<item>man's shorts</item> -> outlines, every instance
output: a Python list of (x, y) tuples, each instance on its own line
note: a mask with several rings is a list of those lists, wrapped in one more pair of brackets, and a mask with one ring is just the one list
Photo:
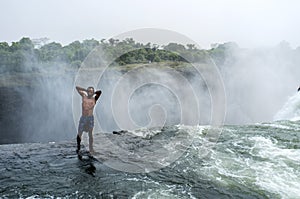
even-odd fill
[(87, 132), (91, 130), (92, 128), (93, 130), (94, 124), (94, 117), (93, 115), (91, 116), (81, 116), (78, 127), (78, 132), (82, 132), (85, 131)]

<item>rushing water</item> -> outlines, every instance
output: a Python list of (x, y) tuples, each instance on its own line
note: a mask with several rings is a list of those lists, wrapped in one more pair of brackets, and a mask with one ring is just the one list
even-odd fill
[[(216, 127), (204, 126), (176, 126), (166, 127), (162, 130), (148, 129), (145, 137), (145, 130), (140, 135), (138, 131), (119, 135), (111, 134), (99, 134), (94, 136), (98, 139), (107, 137), (119, 146), (133, 154), (146, 147), (149, 154), (153, 151), (154, 160), (160, 161), (160, 157), (156, 152), (158, 147), (167, 146), (168, 140), (180, 137), (183, 141), (184, 149), (179, 158), (160, 168), (149, 172), (128, 172), (111, 168), (109, 162), (116, 162), (120, 161), (117, 150), (106, 148), (107, 143), (95, 143), (96, 147), (102, 145), (98, 161), (87, 157), (80, 161), (75, 152), (76, 141), (43, 144), (39, 143), (4, 145), (0, 145), (0, 194), (2, 198), (52, 198), (56, 197), (83, 198), (182, 198), (298, 198), (300, 194), (300, 122), (292, 121), (276, 121), (278, 122), (238, 126), (224, 126), (217, 142), (209, 139), (206, 135), (216, 130)], [(203, 155), (203, 146), (207, 146), (210, 142), (212, 147), (206, 148), (207, 153)], [(135, 158), (135, 163), (139, 163)]]
[[(275, 122), (246, 125), (226, 125), (221, 127), (203, 126), (189, 126), (179, 125), (165, 127), (161, 129), (155, 128), (113, 133), (95, 133), (95, 148), (97, 152), (93, 158), (84, 155), (80, 161), (75, 151), (76, 147), (75, 140), (60, 142), (0, 145), (0, 198), (142, 198), (293, 198), (300, 198), (300, 127), (299, 114), (300, 94), (296, 94), (289, 99), (282, 109), (275, 116)], [(85, 134), (83, 141), (87, 142)]]

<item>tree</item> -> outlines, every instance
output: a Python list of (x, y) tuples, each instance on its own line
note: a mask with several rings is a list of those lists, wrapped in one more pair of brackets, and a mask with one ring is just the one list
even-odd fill
[(197, 50), (196, 46), (194, 45), (196, 44), (187, 44), (188, 51), (192, 51)]
[(183, 52), (187, 49), (183, 46), (185, 45), (174, 43), (169, 43), (166, 47), (165, 45), (163, 49), (165, 50), (177, 52)]
[(40, 48), (39, 53), (39, 58), (42, 62), (59, 61), (65, 60), (65, 56), (63, 51), (62, 46), (60, 43), (52, 42), (50, 43), (45, 45)]
[(6, 51), (7, 53), (9, 50), (9, 46), (7, 42), (0, 42), (0, 51), (2, 52)]

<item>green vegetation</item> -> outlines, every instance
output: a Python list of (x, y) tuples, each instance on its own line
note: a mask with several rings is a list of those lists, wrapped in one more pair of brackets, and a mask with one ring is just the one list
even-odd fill
[[(144, 44), (136, 42), (131, 38), (121, 41), (113, 39), (97, 41), (93, 39), (81, 41), (83, 42), (75, 41), (65, 46), (64, 46), (56, 42), (46, 43), (47, 39), (33, 40), (33, 41), (29, 38), (22, 38), (19, 42), (11, 42), (11, 46), (6, 42), (0, 42), (0, 73), (13, 72), (38, 72), (42, 68), (57, 70), (61, 66), (66, 66), (71, 69), (77, 69), (91, 51), (99, 45), (107, 52), (108, 56), (117, 57), (115, 61), (115, 65), (121, 65), (136, 64), (154, 62), (189, 62), (206, 63), (209, 54), (214, 59), (217, 64), (221, 64), (224, 62), (226, 54), (226, 49), (235, 46), (231, 43), (221, 44), (209, 50), (204, 50), (198, 49), (192, 44), (188, 44), (185, 46), (181, 44), (171, 43), (165, 46), (160, 46), (150, 43)], [(125, 51), (129, 53), (120, 54)]]

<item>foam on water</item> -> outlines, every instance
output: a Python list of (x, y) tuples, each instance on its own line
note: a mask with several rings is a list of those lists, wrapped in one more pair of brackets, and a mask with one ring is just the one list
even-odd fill
[(296, 121), (300, 120), (300, 94), (299, 92), (294, 95), (290, 97), (289, 98), (280, 111), (274, 116), (274, 120), (276, 121), (281, 120), (287, 120)]
[(261, 124), (264, 126), (270, 127), (283, 129), (287, 130), (291, 130), (293, 128), (291, 127), (283, 124), (273, 123), (268, 123), (266, 124)]
[[(255, 197), (261, 196), (275, 198), (297, 198), (300, 194), (300, 150), (288, 147), (284, 142), (280, 141), (276, 133), (291, 129), (278, 125), (271, 125), (266, 128), (265, 124), (252, 126), (241, 126), (225, 127), (221, 139), (214, 148), (209, 149), (209, 155), (205, 158), (196, 156), (200, 151), (201, 146), (197, 146), (197, 142), (193, 143), (188, 158), (197, 157), (200, 159), (185, 161), (181, 164), (190, 165), (183, 169), (184, 173), (195, 172), (197, 176), (214, 182), (222, 187), (226, 187), (230, 190), (239, 189)], [(203, 143), (205, 142), (205, 138), (201, 138)]]
[[(4, 168), (0, 178), (1, 184), (5, 185), (4, 189), (0, 189), (5, 197), (56, 197), (103, 197), (112, 198), (116, 196), (139, 199), (140, 198), (297, 198), (300, 194), (299, 190), (300, 184), (300, 165), (299, 124), (289, 121), (281, 121), (268, 124), (261, 124), (237, 126), (223, 126), (221, 135), (217, 142), (209, 135), (219, 131), (221, 127), (201, 126), (187, 126), (181, 125), (166, 127), (160, 130), (154, 129), (144, 129), (136, 133), (127, 132), (123, 134), (95, 134), (95, 142), (100, 144), (100, 162), (93, 162), (96, 170), (92, 178), (88, 172), (90, 162), (78, 162), (75, 150), (77, 141), (64, 143), (13, 145), (15, 146), (2, 146), (0, 156), (0, 168)], [(118, 164), (144, 166), (157, 165), (157, 170), (133, 173), (115, 170), (109, 166), (111, 162)], [(171, 161), (168, 155), (173, 156), (175, 150), (180, 152), (181, 156)], [(104, 142), (104, 138), (118, 146), (121, 151), (111, 148), (108, 142)], [(162, 148), (163, 154), (156, 154), (158, 147)], [(18, 185), (21, 178), (24, 185)]]
[(266, 161), (255, 162), (251, 164), (251, 168), (255, 170), (257, 174), (255, 183), (263, 189), (274, 193), (278, 193), (282, 198), (297, 198), (300, 194), (300, 172), (299, 168), (300, 154), (300, 149), (288, 149), (278, 145), (278, 144), (270, 139), (263, 137), (254, 137), (249, 139), (255, 142), (252, 152), (253, 156), (257, 156), (261, 158)]
[(293, 149), (281, 148), (276, 141), (277, 140), (271, 141), (273, 140), (263, 137), (254, 137), (248, 139), (255, 141), (255, 144), (253, 150), (257, 149), (257, 154), (252, 154), (254, 155), (258, 155), (263, 158), (268, 158), (272, 161), (273, 160), (277, 160), (279, 159), (285, 161), (285, 160), (289, 160), (293, 161), (300, 162), (300, 150), (298, 149)]

